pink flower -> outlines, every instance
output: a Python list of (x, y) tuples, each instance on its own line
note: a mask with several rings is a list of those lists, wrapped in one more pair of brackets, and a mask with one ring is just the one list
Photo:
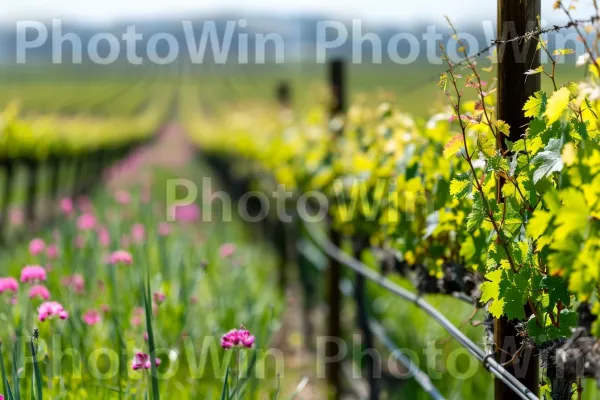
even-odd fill
[(222, 245), (221, 245), (219, 249), (219, 254), (221, 258), (226, 258), (231, 256), (235, 253), (236, 249), (236, 245), (232, 243), (227, 243)]
[(120, 190), (115, 193), (115, 199), (118, 203), (122, 205), (126, 205), (130, 203), (131, 201), (131, 196), (127, 191), (123, 190)]
[(96, 325), (96, 324), (100, 323), (101, 319), (100, 313), (98, 311), (94, 310), (88, 310), (83, 316), (83, 320), (87, 325), (92, 326)]
[(7, 278), (0, 278), (0, 294), (4, 293), (5, 292), (10, 292), (15, 293), (17, 292), (19, 288), (19, 284), (16, 279), (12, 278), (13, 277), (9, 277)]
[(144, 315), (144, 309), (139, 307), (135, 307), (133, 311), (133, 315), (131, 319), (131, 324), (134, 326), (140, 326), (142, 323), (142, 318)]
[(238, 329), (234, 329), (230, 331), (223, 335), (221, 339), (221, 346), (225, 349), (230, 349), (237, 346), (238, 347), (252, 348), (255, 341), (255, 337), (247, 330), (242, 325), (238, 331)]
[(193, 222), (197, 221), (200, 217), (200, 211), (199, 207), (195, 204), (190, 204), (188, 205), (174, 206), (173, 208), (175, 219), (182, 222)]
[(155, 303), (159, 305), (163, 303), (164, 302), (166, 297), (164, 293), (156, 292), (153, 295)]
[(78, 235), (75, 239), (74, 241), (75, 247), (80, 249), (85, 247), (86, 239), (84, 236)]
[(57, 316), (62, 320), (66, 320), (69, 316), (68, 312), (64, 310), (63, 306), (57, 302), (43, 302), (38, 309), (38, 318), (40, 322), (43, 322), (50, 318)]
[(133, 225), (132, 228), (131, 234), (133, 239), (136, 243), (140, 243), (144, 241), (145, 235), (145, 229), (143, 225), (138, 223)]
[[(151, 368), (151, 359), (150, 355), (140, 352), (135, 354), (132, 364), (132, 369), (135, 371), (142, 369), (146, 369), (147, 370)], [(161, 361), (159, 358), (155, 358), (155, 362), (156, 366), (161, 365)]]
[(74, 291), (79, 294), (84, 293), (85, 289), (85, 281), (82, 275), (76, 274), (72, 276), (66, 276), (61, 279), (62, 286), (70, 287)]
[(60, 200), (60, 208), (63, 214), (68, 215), (70, 215), (73, 211), (74, 207), (72, 199), (68, 198), (64, 198)]
[(107, 228), (102, 226), (98, 228), (97, 232), (98, 236), (98, 239), (100, 243), (103, 247), (108, 247), (110, 244), (110, 234)]
[(50, 292), (49, 291), (45, 286), (41, 285), (37, 285), (30, 288), (28, 296), (32, 299), (38, 297), (42, 299), (43, 300), (49, 300), (50, 296)]
[(78, 229), (83, 230), (93, 230), (96, 225), (96, 218), (93, 214), (89, 213), (86, 213), (78, 217), (77, 221), (77, 225)]
[(158, 227), (158, 234), (161, 236), (168, 236), (171, 232), (171, 226), (169, 223), (165, 222), (161, 222)]
[(109, 258), (109, 262), (114, 265), (117, 264), (131, 265), (133, 261), (132, 254), (124, 250), (119, 250), (112, 253)]
[(40, 238), (35, 238), (30, 242), (29, 247), (29, 251), (31, 255), (36, 256), (42, 253), (45, 249), (45, 242)]
[(54, 244), (50, 244), (52, 245), (47, 246), (46, 250), (46, 254), (49, 259), (54, 259), (58, 258), (58, 249), (56, 245)]
[(121, 246), (124, 248), (129, 247), (130, 243), (131, 245), (131, 241), (129, 237), (129, 236), (124, 234), (121, 239)]
[(0, 394), (0, 400), (4, 400), (4, 396)]
[(18, 209), (14, 209), (12, 210), (11, 210), (9, 215), (11, 224), (15, 226), (19, 226), (23, 224), (24, 219), (24, 215), (22, 210)]
[(21, 277), (20, 279), (22, 283), (29, 283), (31, 284), (43, 281), (46, 281), (47, 278), (45, 269), (40, 266), (25, 266), (21, 272)]
[(77, 198), (77, 204), (80, 210), (84, 212), (85, 213), (89, 213), (92, 211), (93, 207), (89, 197), (85, 196), (82, 196)]

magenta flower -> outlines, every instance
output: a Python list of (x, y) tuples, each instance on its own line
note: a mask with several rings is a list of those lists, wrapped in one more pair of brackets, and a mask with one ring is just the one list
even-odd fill
[(29, 247), (29, 251), (31, 255), (36, 256), (40, 254), (44, 251), (46, 246), (44, 241), (40, 238), (35, 238), (30, 242)]
[(133, 309), (133, 315), (130, 322), (134, 326), (140, 326), (142, 323), (142, 319), (144, 315), (145, 310), (141, 307), (137, 307)]
[(5, 292), (10, 292), (15, 293), (17, 292), (19, 288), (19, 284), (16, 279), (12, 278), (13, 277), (9, 277), (7, 278), (0, 278), (0, 294), (4, 293)]
[(222, 245), (221, 245), (219, 249), (219, 256), (222, 258), (227, 258), (231, 256), (235, 253), (236, 249), (236, 245), (232, 243), (226, 243)]
[(12, 209), (9, 214), (11, 225), (15, 226), (19, 226), (23, 224), (24, 220), (24, 214), (22, 210), (18, 209)]
[(93, 210), (93, 206), (91, 200), (86, 196), (82, 196), (77, 198), (77, 204), (80, 210), (84, 212), (85, 213), (89, 213)]
[(80, 249), (85, 247), (86, 239), (84, 236), (78, 235), (74, 240), (74, 244), (76, 248)]
[(4, 397), (1, 393), (0, 396), (0, 400), (4, 400)]
[(38, 309), (38, 318), (40, 322), (43, 322), (50, 318), (54, 317), (58, 317), (62, 320), (66, 320), (69, 316), (68, 312), (64, 310), (63, 306), (57, 302), (43, 302)]
[[(147, 370), (151, 368), (151, 359), (150, 355), (140, 352), (135, 354), (132, 364), (132, 369), (135, 371), (142, 369), (146, 369)], [(158, 358), (156, 358), (155, 361), (156, 366), (160, 366), (162, 361)]]
[(90, 326), (93, 326), (101, 322), (101, 317), (99, 312), (95, 310), (89, 310), (84, 314), (82, 318), (84, 322), (85, 323)]
[(193, 222), (197, 221), (200, 217), (200, 211), (199, 207), (195, 204), (190, 204), (188, 205), (174, 206), (173, 208), (175, 219), (182, 222)]
[(82, 275), (76, 274), (72, 276), (66, 276), (61, 279), (61, 284), (66, 287), (70, 287), (73, 291), (79, 294), (84, 293), (85, 289), (85, 281)]
[(40, 266), (25, 266), (21, 272), (21, 277), (20, 279), (22, 283), (28, 283), (33, 284), (39, 282), (46, 281), (47, 278), (45, 269)]
[(164, 293), (156, 292), (153, 295), (155, 303), (159, 305), (163, 303), (164, 302), (166, 297)]
[(126, 205), (130, 203), (131, 201), (131, 196), (127, 191), (123, 190), (120, 190), (115, 193), (115, 199), (118, 203), (122, 205)]
[(74, 209), (74, 205), (72, 199), (68, 198), (64, 198), (60, 200), (60, 208), (63, 214), (68, 215), (72, 213)]
[(50, 292), (49, 291), (45, 286), (41, 285), (37, 285), (35, 286), (34, 286), (30, 289), (28, 294), (29, 298), (34, 299), (32, 298), (38, 297), (43, 300), (49, 300), (50, 296)]
[(255, 342), (255, 337), (247, 330), (242, 325), (239, 329), (234, 329), (228, 332), (222, 336), (221, 341), (221, 346), (225, 349), (230, 349), (234, 347), (239, 347), (252, 348)]
[(77, 225), (78, 229), (86, 231), (87, 230), (91, 230), (95, 228), (96, 224), (96, 218), (93, 214), (89, 213), (86, 213), (78, 217), (77, 221)]
[(97, 232), (99, 243), (100, 241), (101, 246), (106, 247), (110, 246), (110, 234), (107, 228), (102, 226), (98, 228)]
[(131, 235), (133, 239), (136, 243), (140, 243), (144, 241), (145, 235), (145, 229), (143, 225), (138, 223), (139, 224), (134, 224), (132, 227)]
[(49, 259), (54, 259), (58, 258), (58, 249), (56, 245), (54, 244), (50, 244), (52, 245), (48, 245), (46, 249), (46, 254)]
[(168, 236), (171, 232), (171, 226), (169, 223), (165, 222), (161, 222), (158, 227), (158, 234), (161, 236)]
[(118, 264), (131, 265), (133, 261), (132, 254), (124, 250), (119, 250), (112, 253), (109, 258), (109, 262), (114, 265)]

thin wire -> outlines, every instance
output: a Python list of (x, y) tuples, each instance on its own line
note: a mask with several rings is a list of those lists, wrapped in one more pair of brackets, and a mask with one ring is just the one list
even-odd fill
[[(586, 20), (575, 20), (561, 26), (555, 25), (549, 28), (542, 29), (538, 28), (523, 35), (506, 40), (502, 40), (496, 39), (491, 41), (489, 45), (484, 48), (473, 55), (462, 59), (453, 64), (455, 66), (461, 66), (467, 64), (469, 60), (474, 60), (491, 51), (494, 47), (505, 44), (522, 41), (528, 41), (542, 34), (553, 32), (557, 32), (561, 30), (566, 29), (585, 24), (592, 24), (598, 22), (600, 18), (596, 16)], [(431, 84), (439, 82), (440, 74), (430, 76), (426, 79), (411, 86), (403, 91), (403, 93), (411, 93)], [(446, 70), (442, 73), (446, 73), (450, 70)]]
[(369, 326), (371, 330), (388, 349), (388, 350), (392, 352), (393, 357), (409, 371), (414, 379), (421, 387), (428, 394), (435, 400), (445, 400), (445, 398), (432, 383), (428, 375), (426, 374), (414, 364), (410, 358), (406, 356), (386, 334), (384, 329), (376, 320), (372, 319), (369, 322)]
[[(410, 358), (406, 356), (390, 338), (386, 335), (385, 330), (375, 319), (369, 319), (369, 328), (378, 339), (392, 352), (392, 356), (410, 372), (415, 381), (420, 385), (423, 390), (427, 393), (435, 400), (446, 400), (432, 383), (428, 375), (417, 366)], [(299, 252), (309, 259), (307, 244), (303, 246), (298, 246)], [(310, 240), (310, 246), (316, 247)], [(317, 248), (317, 250), (321, 252), (321, 249)]]
[(313, 227), (305, 223), (305, 227), (308, 234), (315, 243), (330, 257), (383, 287), (392, 293), (404, 299), (412, 302), (440, 324), (447, 332), (481, 362), (493, 374), (524, 400), (538, 400), (540, 399), (498, 363), (494, 358), (490, 357), (436, 309), (419, 296), (397, 285), (359, 261), (345, 253), (326, 238), (322, 237)]

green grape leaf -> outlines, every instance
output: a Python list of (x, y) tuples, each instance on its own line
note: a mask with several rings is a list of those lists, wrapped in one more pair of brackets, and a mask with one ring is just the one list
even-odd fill
[(578, 324), (578, 313), (574, 312), (567, 309), (563, 309), (560, 313), (560, 324), (559, 331), (560, 337), (567, 337), (571, 336), (573, 330)]
[(534, 339), (537, 344), (541, 344), (547, 341), (548, 337), (545, 329), (539, 325), (535, 316), (533, 314), (528, 321), (527, 326), (527, 331), (529, 335)]
[(526, 304), (529, 283), (529, 279), (525, 273), (514, 274), (511, 270), (504, 270), (504, 276), (500, 283), (500, 298), (504, 299), (504, 314), (510, 319), (522, 319), (526, 318), (524, 305)]
[(586, 140), (590, 139), (587, 131), (587, 127), (585, 123), (579, 120), (575, 117), (571, 118), (571, 123), (574, 129), (572, 133), (573, 136), (578, 136), (577, 139), (582, 140), (580, 139)]
[(562, 158), (562, 141), (559, 139), (550, 139), (550, 140), (547, 146), (531, 160), (531, 163), (537, 167), (532, 177), (535, 184), (543, 178), (548, 176), (554, 172), (560, 172), (564, 165)]
[(501, 317), (504, 313), (504, 299), (498, 299), (491, 303), (488, 309), (488, 310), (493, 317), (497, 319)]
[(583, 193), (574, 188), (567, 188), (560, 193), (560, 198), (562, 201), (562, 206), (557, 214), (556, 222), (559, 226), (555, 231), (556, 240), (562, 240), (573, 233), (578, 232), (583, 233), (587, 226), (590, 213), (589, 207), (588, 207)]
[(568, 88), (564, 87), (553, 93), (548, 101), (545, 113), (543, 114), (547, 117), (549, 125), (561, 118), (562, 114), (569, 104), (571, 92)]
[(538, 91), (532, 96), (528, 99), (523, 108), (526, 117), (539, 118), (545, 113), (547, 101), (547, 97), (546, 93), (542, 91)]
[(566, 282), (562, 278), (558, 277), (550, 276), (544, 276), (541, 281), (541, 288), (547, 290), (549, 297), (549, 306), (553, 309), (556, 304), (560, 301), (566, 306), (570, 306), (570, 296), (566, 286)]
[(489, 301), (498, 299), (500, 295), (499, 287), (500, 281), (502, 277), (503, 270), (499, 269), (488, 273), (485, 275), (486, 281), (480, 285), (481, 297), (481, 303), (485, 304)]
[(476, 196), (470, 213), (467, 218), (467, 229), (470, 233), (474, 231), (481, 226), (485, 218), (485, 212), (482, 200), (480, 195)]
[(472, 188), (472, 183), (470, 174), (466, 173), (459, 175), (451, 181), (450, 186), (450, 192), (451, 196), (455, 199), (460, 199), (467, 195), (471, 192)]
[(536, 210), (533, 214), (533, 216), (527, 225), (527, 234), (531, 239), (536, 240), (540, 238), (544, 233), (548, 227), (551, 223), (553, 216), (551, 213), (541, 210)]

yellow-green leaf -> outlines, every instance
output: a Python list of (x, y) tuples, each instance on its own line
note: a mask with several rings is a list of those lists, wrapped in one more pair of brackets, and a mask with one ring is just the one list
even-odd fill
[(496, 154), (496, 150), (494, 141), (485, 133), (480, 133), (477, 138), (477, 146), (483, 155), (487, 157), (492, 157)]
[(540, 118), (545, 111), (547, 101), (547, 97), (545, 92), (539, 91), (532, 96), (528, 99), (523, 108), (526, 117), (536, 118)]
[(499, 131), (505, 135), (508, 136), (510, 135), (510, 125), (505, 122), (506, 121), (501, 120), (497, 120), (496, 122), (496, 126), (498, 130)]
[(544, 115), (548, 118), (548, 124), (552, 124), (560, 118), (567, 107), (569, 103), (571, 93), (569, 89), (564, 87), (557, 91), (553, 93), (553, 94), (548, 101), (547, 107)]
[(443, 154), (446, 159), (448, 159), (458, 152), (463, 144), (463, 138), (462, 134), (456, 134), (444, 147)]

